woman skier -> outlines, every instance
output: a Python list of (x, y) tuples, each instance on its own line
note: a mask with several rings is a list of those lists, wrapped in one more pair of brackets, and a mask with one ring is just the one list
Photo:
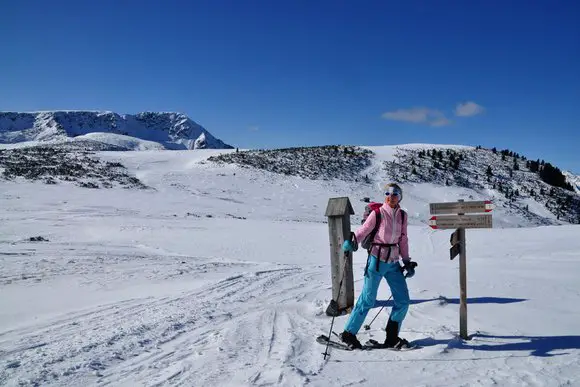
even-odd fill
[[(371, 244), (365, 272), (363, 289), (341, 335), (341, 340), (350, 347), (361, 349), (362, 346), (356, 336), (366, 317), (368, 312), (375, 304), (378, 288), (382, 278), (386, 279), (392, 293), (394, 304), (386, 328), (385, 346), (401, 349), (409, 346), (409, 342), (398, 336), (402, 323), (407, 313), (410, 299), (406, 279), (413, 276), (416, 263), (411, 261), (408, 244), (407, 231), (407, 219), (399, 204), (404, 196), (400, 185), (390, 183), (385, 186), (385, 200), (378, 212), (372, 211), (366, 219), (363, 225), (354, 232), (351, 240), (344, 241), (342, 248), (346, 251), (355, 251), (358, 247), (358, 241), (362, 241), (374, 230), (378, 215), (380, 224)], [(403, 267), (399, 262), (402, 257)]]

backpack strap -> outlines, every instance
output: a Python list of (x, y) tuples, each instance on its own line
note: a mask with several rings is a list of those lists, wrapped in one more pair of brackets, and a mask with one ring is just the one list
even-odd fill
[[(375, 222), (375, 226), (371, 232), (372, 237), (371, 242), (368, 249), (367, 250), (368, 253), (366, 265), (364, 271), (364, 276), (367, 276), (369, 263), (370, 263), (371, 250), (372, 250), (374, 238), (379, 229), (382, 218), (380, 210), (380, 206), (374, 210), (376, 218)], [(378, 270), (378, 265), (377, 267), (377, 272)]]
[(389, 259), (391, 254), (391, 248), (395, 246), (398, 246), (398, 244), (389, 244), (377, 243), (373, 243), (373, 246), (379, 246), (379, 250), (377, 254), (377, 257), (376, 270), (379, 271), (380, 262), (380, 258), (382, 250), (383, 247), (389, 248), (388, 249), (387, 257), (386, 260), (387, 263)]
[(382, 218), (380, 207), (374, 210), (376, 217), (375, 225), (371, 233), (372, 236), (371, 245), (368, 250), (369, 255), (372, 248), (372, 242), (373, 242), (377, 232), (378, 232)]

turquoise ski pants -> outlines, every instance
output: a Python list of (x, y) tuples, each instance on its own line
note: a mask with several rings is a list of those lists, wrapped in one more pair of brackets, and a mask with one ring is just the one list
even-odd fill
[(376, 269), (376, 256), (370, 256), (368, 267), (367, 274), (364, 278), (364, 283), (362, 291), (350, 316), (345, 326), (345, 330), (356, 335), (360, 329), (370, 309), (375, 305), (378, 288), (383, 277), (386, 279), (392, 293), (394, 304), (390, 316), (392, 320), (398, 322), (400, 328), (408, 310), (410, 299), (406, 280), (400, 269), (400, 265), (398, 262), (392, 263), (380, 262), (379, 270)]

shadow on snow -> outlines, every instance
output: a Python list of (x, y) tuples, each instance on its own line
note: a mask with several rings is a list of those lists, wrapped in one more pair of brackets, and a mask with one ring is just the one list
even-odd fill
[[(580, 349), (580, 336), (525, 336), (521, 335), (507, 336), (499, 336), (477, 333), (469, 337), (475, 341), (466, 341), (459, 338), (451, 340), (440, 340), (429, 338), (414, 340), (417, 344), (425, 347), (439, 345), (446, 345), (450, 349), (467, 349), (481, 351), (530, 351), (530, 356), (547, 357), (560, 355), (568, 353), (551, 354), (552, 351), (565, 350)], [(476, 297), (467, 299), (467, 304), (507, 304), (527, 301), (528, 299), (496, 297)], [(459, 298), (448, 298), (441, 296), (441, 297), (430, 299), (417, 299), (409, 301), (412, 304), (418, 304), (428, 302), (437, 302), (441, 305), (452, 304), (459, 304)], [(393, 301), (377, 300), (374, 307), (388, 307), (393, 306)]]
[[(479, 351), (530, 351), (530, 356), (547, 357), (568, 354), (567, 352), (554, 354), (549, 352), (560, 350), (565, 350), (580, 349), (580, 336), (528, 336), (520, 335), (508, 336), (502, 335), (502, 336), (477, 333), (470, 336), (474, 341), (466, 341), (459, 338), (451, 340), (438, 340), (431, 338), (420, 339), (413, 341), (424, 347), (437, 345), (446, 344), (448, 349), (467, 349)], [(507, 340), (511, 342), (488, 341), (484, 343), (480, 340)]]
[[(467, 304), (505, 304), (521, 302), (527, 301), (527, 299), (514, 298), (494, 297), (475, 297), (471, 298), (467, 297)], [(452, 304), (459, 304), (460, 301), (459, 298), (448, 298), (441, 296), (441, 297), (429, 299), (412, 299), (409, 304), (418, 304), (428, 302), (437, 302), (441, 305)], [(387, 301), (383, 300), (376, 300), (374, 307), (388, 307), (393, 306), (393, 299)]]
[[(526, 336), (522, 335), (506, 336), (499, 336), (480, 333), (479, 332), (470, 336), (473, 341), (469, 340), (463, 340), (458, 337), (452, 340), (427, 338), (414, 340), (414, 342), (424, 347), (439, 345), (446, 345), (448, 349), (467, 349), (479, 351), (530, 351), (529, 356), (548, 357), (566, 354), (564, 353), (553, 354), (552, 351), (563, 351), (567, 350), (580, 349), (580, 336)], [(467, 299), (467, 304), (507, 304), (527, 301), (528, 299), (496, 297), (476, 297)], [(459, 298), (448, 298), (441, 296), (440, 297), (429, 299), (417, 299), (409, 301), (412, 304), (418, 304), (428, 302), (437, 302), (441, 305), (454, 304), (459, 304)], [(388, 307), (393, 306), (393, 300), (377, 300), (374, 307)]]

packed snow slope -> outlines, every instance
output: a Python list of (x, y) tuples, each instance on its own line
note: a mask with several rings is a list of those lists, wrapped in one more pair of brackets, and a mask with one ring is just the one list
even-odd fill
[(163, 149), (231, 149), (231, 146), (216, 138), (204, 128), (183, 114), (168, 112), (144, 112), (132, 115), (128, 114), (122, 115), (113, 112), (85, 111), (48, 111), (27, 113), (15, 112), (0, 112), (0, 143), (14, 143), (35, 141), (51, 143), (75, 140), (91, 140), (122, 147), (126, 150)]
[[(403, 183), (403, 205), (409, 213), (410, 254), (419, 264), (415, 277), (408, 280), (412, 303), (400, 335), (425, 347), (413, 352), (330, 350), (330, 357), (323, 360), (324, 347), (314, 341), (319, 334), (327, 334), (332, 320), (323, 313), (332, 297), (328, 230), (324, 215), (328, 198), (348, 196), (356, 212), (351, 221), (356, 228), (364, 207), (363, 197), (382, 201), (381, 184), (392, 177), (377, 167), (392, 159), (395, 150), (390, 147), (369, 148), (378, 156), (365, 170), (374, 179), (369, 185), (346, 178), (312, 179), (209, 161), (209, 157), (233, 152), (213, 150), (188, 151), (98, 152), (101, 163), (120, 163), (148, 189), (86, 189), (65, 181), (54, 185), (19, 179), (0, 181), (0, 385), (15, 386), (141, 385), (222, 386), (385, 386), (580, 386), (579, 278), (580, 225), (539, 226), (500, 205), (493, 211), (494, 229), (467, 230), (468, 320), (469, 341), (458, 338), (459, 310), (458, 262), (448, 260), (450, 230), (433, 230), (427, 226), (429, 202), (484, 199), (485, 191), (427, 183)], [(384, 328), (391, 306), (389, 289), (384, 282), (366, 323), (385, 305), (369, 331), (360, 331), (358, 338), (384, 340)], [(361, 292), (366, 252), (354, 253), (355, 297)], [(349, 316), (336, 317), (333, 330), (340, 332)]]

